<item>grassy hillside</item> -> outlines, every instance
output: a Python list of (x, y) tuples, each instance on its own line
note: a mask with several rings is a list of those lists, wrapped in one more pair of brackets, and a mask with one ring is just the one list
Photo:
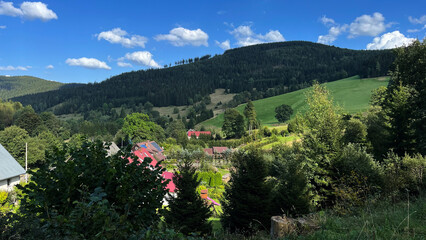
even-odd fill
[[(357, 76), (352, 77), (332, 82), (325, 84), (332, 94), (334, 101), (348, 113), (353, 113), (365, 111), (368, 107), (371, 94), (373, 90), (381, 86), (387, 86), (389, 79), (388, 77), (372, 78), (361, 79)], [(293, 116), (297, 113), (306, 111), (307, 106), (305, 102), (305, 93), (309, 88), (293, 92), (272, 97), (259, 100), (253, 102), (259, 119), (263, 125), (271, 125), (279, 122), (275, 119), (275, 108), (282, 104), (288, 104), (293, 108), (294, 112)], [(220, 114), (216, 117), (208, 120), (199, 124), (207, 127), (220, 128), (223, 123), (223, 114)], [(245, 104), (243, 104), (235, 108), (242, 113), (245, 106)]]
[(45, 92), (58, 89), (65, 84), (62, 83), (51, 81), (29, 76), (0, 76), (0, 98), (4, 100), (10, 99), (10, 98), (22, 96), (32, 94)]

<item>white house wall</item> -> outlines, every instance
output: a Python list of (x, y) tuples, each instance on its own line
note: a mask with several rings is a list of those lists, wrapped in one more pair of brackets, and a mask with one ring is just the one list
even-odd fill
[(18, 176), (10, 178), (10, 184), (8, 187), (7, 183), (7, 179), (1, 180), (0, 181), (0, 191), (9, 191), (13, 190), (13, 186), (14, 186), (20, 183), (20, 176)]

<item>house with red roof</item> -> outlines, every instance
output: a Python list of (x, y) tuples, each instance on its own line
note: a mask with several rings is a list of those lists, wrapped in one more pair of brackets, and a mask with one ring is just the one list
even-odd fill
[[(148, 150), (148, 149), (142, 147), (134, 151), (133, 150), (134, 155), (138, 157), (138, 161), (141, 162), (146, 158), (151, 158), (152, 160), (150, 164), (150, 167), (153, 169), (157, 166), (158, 162)], [(166, 188), (169, 192), (170, 193), (174, 193), (176, 188), (176, 187), (172, 180), (174, 175), (174, 174), (170, 172), (165, 171), (162, 173), (162, 177), (165, 179), (169, 179), (170, 180), (166, 187)], [(132, 163), (134, 159), (130, 158), (129, 158), (129, 163)]]
[(190, 138), (195, 136), (198, 139), (200, 135), (210, 135), (211, 137), (211, 131), (196, 131), (192, 129), (190, 129), (187, 133), (188, 139), (192, 139)]
[(163, 154), (164, 150), (154, 141), (149, 141), (149, 140), (147, 141), (138, 143), (134, 146), (132, 150), (135, 151), (139, 150), (140, 149), (145, 149), (152, 155), (153, 159), (158, 160), (156, 161), (161, 161), (166, 159), (166, 156)]
[(207, 148), (203, 149), (203, 150), (207, 155), (212, 157), (216, 159), (222, 158), (225, 156), (223, 156), (225, 152), (231, 150), (227, 147), (213, 147), (211, 148)]

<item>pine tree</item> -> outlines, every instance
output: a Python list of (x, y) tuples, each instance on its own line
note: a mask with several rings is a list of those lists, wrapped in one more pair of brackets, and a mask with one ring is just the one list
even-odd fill
[(250, 136), (251, 134), (251, 130), (256, 129), (258, 126), (257, 116), (255, 108), (252, 102), (252, 101), (249, 100), (245, 107), (244, 112), (244, 116), (246, 117), (247, 121), (247, 125), (249, 132)]
[(223, 226), (232, 232), (239, 231), (246, 234), (252, 233), (260, 229), (267, 229), (270, 223), (269, 216), (269, 196), (270, 190), (269, 186), (264, 182), (268, 174), (268, 168), (261, 151), (253, 148), (246, 151), (238, 152), (233, 156), (233, 166), (235, 170), (231, 172), (231, 177), (230, 184), (226, 186), (224, 195), (223, 208), (223, 212), (221, 221)]
[(169, 210), (164, 213), (166, 224), (187, 235), (193, 233), (210, 234), (212, 227), (208, 220), (208, 219), (212, 214), (209, 207), (196, 190), (200, 183), (197, 175), (196, 170), (193, 166), (193, 162), (188, 158), (184, 158), (181, 163), (178, 164), (178, 169), (173, 178), (173, 181), (176, 186), (176, 197), (169, 200)]

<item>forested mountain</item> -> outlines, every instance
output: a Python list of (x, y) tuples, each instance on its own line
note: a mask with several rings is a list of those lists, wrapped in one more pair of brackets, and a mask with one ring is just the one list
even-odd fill
[(55, 106), (55, 114), (62, 114), (99, 109), (106, 106), (111, 107), (118, 107), (124, 104), (128, 105), (143, 104), (148, 101), (157, 106), (180, 105), (192, 104), (218, 88), (224, 88), (233, 93), (248, 91), (266, 92), (270, 88), (280, 89), (285, 92), (292, 91), (309, 86), (314, 79), (321, 83), (356, 75), (363, 77), (386, 76), (395, 57), (391, 50), (368, 51), (362, 50), (352, 50), (303, 41), (293, 41), (291, 42), (269, 43), (228, 50), (222, 55), (208, 56), (182, 61), (186, 64), (160, 69), (154, 69), (134, 71), (118, 75), (99, 83), (89, 84), (73, 88), (66, 88), (53, 91), (13, 98), (25, 104), (31, 104), (36, 111), (42, 111)]
[(39, 93), (58, 89), (65, 85), (62, 83), (56, 82), (29, 76), (0, 76), (0, 99), (6, 100), (15, 97), (31, 94)]

